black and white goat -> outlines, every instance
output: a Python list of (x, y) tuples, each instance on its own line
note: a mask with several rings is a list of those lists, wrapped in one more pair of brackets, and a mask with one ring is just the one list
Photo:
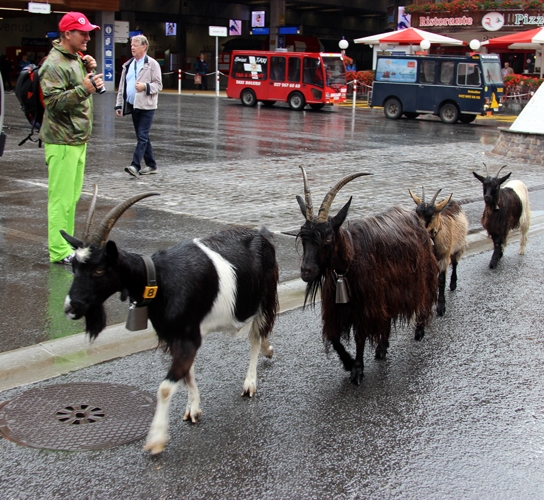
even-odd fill
[(434, 250), (439, 264), (439, 289), (437, 309), (438, 316), (444, 315), (446, 310), (445, 291), (446, 273), (451, 263), (452, 271), (450, 281), (450, 290), (455, 291), (457, 284), (457, 266), (467, 247), (468, 220), (460, 204), (452, 199), (453, 193), (440, 202), (435, 203), (441, 189), (437, 191), (429, 203), (425, 202), (425, 191), (422, 187), (422, 200), (409, 189), (410, 195), (417, 206), (416, 213), (424, 224), (434, 243)]
[[(342, 228), (350, 206), (351, 198), (335, 216), (329, 217), (330, 208), (335, 196), (346, 183), (364, 174), (349, 175), (337, 183), (326, 195), (316, 218), (305, 171), (301, 166), (304, 181), (305, 201), (297, 195), (297, 201), (306, 220), (299, 233), (303, 248), (301, 276), (307, 284), (305, 300), (315, 302), (317, 292), (321, 289), (321, 300), (324, 342), (335, 349), (346, 371), (350, 371), (350, 381), (358, 386), (362, 382), (364, 368), (363, 357), (366, 339), (377, 345), (375, 353), (377, 359), (386, 357), (392, 323), (409, 321), (414, 317), (416, 322), (415, 339), (420, 341), (424, 335), (424, 325), (432, 315), (438, 283), (438, 266), (428, 232), (414, 212), (394, 207), (379, 215), (351, 222)], [(356, 347), (355, 361), (341, 342), (350, 339), (352, 328)]]
[(495, 177), (490, 176), (486, 169), (486, 177), (473, 172), (474, 176), (483, 184), (483, 193), (485, 205), (481, 220), (482, 225), (493, 240), (494, 250), (488, 268), (495, 269), (503, 254), (503, 250), (507, 243), (509, 232), (513, 229), (519, 228), (521, 233), (519, 255), (524, 254), (527, 242), (530, 223), (530, 208), (528, 190), (524, 183), (519, 180), (511, 180), (501, 187), (504, 182), (511, 176), (511, 172), (499, 179), (499, 174), (506, 165), (499, 169)]
[[(277, 294), (278, 268), (274, 247), (270, 240), (271, 234), (265, 229), (231, 228), (205, 238), (184, 241), (168, 249), (156, 252), (151, 257), (156, 273), (158, 292), (148, 305), (149, 317), (161, 343), (172, 356), (171, 366), (158, 391), (158, 403), (144, 449), (154, 454), (162, 452), (168, 439), (168, 411), (170, 402), (181, 380), (188, 386), (188, 402), (183, 419), (196, 423), (201, 415), (200, 398), (194, 375), (194, 359), (204, 336), (213, 331), (240, 330), (244, 324), (251, 322), (249, 333), (251, 348), (250, 361), (242, 394), (252, 397), (256, 390), (256, 366), (259, 352), (271, 358), (274, 350), (266, 339), (273, 328), (278, 302)], [(119, 290), (124, 298), (129, 297), (132, 302), (141, 303), (148, 275), (142, 256), (122, 250), (112, 241), (107, 241), (108, 235), (115, 222), (127, 208), (138, 201), (155, 193), (147, 193), (130, 198), (113, 209), (103, 220), (98, 231), (92, 235), (89, 242), (79, 240), (63, 232), (63, 236), (76, 250), (73, 262), (74, 279), (64, 305), (66, 315), (71, 319), (86, 318), (86, 331), (94, 339), (106, 325), (103, 303), (110, 296)]]

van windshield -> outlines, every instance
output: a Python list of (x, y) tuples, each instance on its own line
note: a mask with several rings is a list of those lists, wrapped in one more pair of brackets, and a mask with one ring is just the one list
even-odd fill
[(482, 61), (482, 65), (484, 74), (484, 78), (485, 82), (489, 85), (495, 84), (496, 85), (503, 85), (503, 79), (502, 79), (500, 63), (496, 61)]
[(325, 67), (327, 78), (327, 85), (331, 86), (342, 85), (346, 85), (346, 75), (345, 68), (343, 60), (340, 56), (323, 56), (322, 59)]

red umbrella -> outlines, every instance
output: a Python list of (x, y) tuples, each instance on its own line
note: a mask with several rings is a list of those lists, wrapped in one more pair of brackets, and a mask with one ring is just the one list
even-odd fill
[(428, 40), (431, 44), (448, 45), (465, 45), (464, 41), (414, 28), (408, 28), (401, 30), (378, 34), (366, 37), (355, 39), (354, 42), (370, 45), (376, 45), (383, 43), (401, 45), (418, 45), (424, 40)]
[[(482, 46), (486, 46), (490, 49), (506, 49), (504, 48), (523, 50), (543, 50), (544, 46), (544, 27), (543, 27), (494, 38), (481, 43)], [(543, 66), (541, 63), (540, 72), (540, 78), (543, 74)]]

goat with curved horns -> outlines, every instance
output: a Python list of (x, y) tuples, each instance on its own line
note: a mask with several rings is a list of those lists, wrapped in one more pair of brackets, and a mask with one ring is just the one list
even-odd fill
[(500, 168), (495, 177), (491, 177), (484, 162), (486, 169), (486, 178), (474, 172), (472, 173), (483, 185), (483, 193), (485, 205), (481, 220), (482, 225), (493, 240), (494, 250), (488, 268), (495, 269), (503, 254), (503, 250), (507, 243), (509, 232), (513, 229), (520, 229), (521, 234), (519, 254), (523, 256), (525, 252), (530, 224), (530, 208), (528, 190), (524, 183), (519, 180), (511, 180), (503, 186), (501, 186), (511, 175), (512, 171), (499, 179), (499, 174), (506, 165)]
[(425, 202), (425, 191), (422, 186), (422, 200), (410, 190), (408, 191), (417, 206), (416, 213), (421, 219), (434, 243), (434, 250), (439, 264), (439, 279), (437, 313), (440, 316), (444, 315), (446, 310), (445, 291), (446, 273), (451, 262), (452, 270), (450, 281), (450, 290), (455, 291), (457, 284), (457, 265), (465, 251), (467, 247), (468, 220), (460, 204), (452, 199), (453, 193), (435, 205), (436, 200), (441, 189), (437, 191), (429, 203)]
[[(362, 382), (364, 369), (363, 356), (366, 339), (377, 345), (375, 355), (379, 360), (386, 356), (392, 322), (409, 322), (414, 316), (416, 321), (415, 340), (421, 340), (424, 335), (424, 325), (432, 315), (438, 283), (438, 265), (432, 249), (431, 239), (415, 213), (395, 206), (379, 215), (350, 222), (347, 227), (342, 227), (351, 203), (352, 197), (335, 216), (329, 217), (331, 205), (336, 195), (343, 186), (355, 178), (369, 174), (361, 173), (350, 175), (342, 179), (327, 193), (315, 218), (306, 172), (301, 166), (306, 200), (297, 195), (297, 201), (306, 220), (299, 233), (303, 248), (301, 277), (307, 283), (305, 303), (310, 299), (314, 304), (317, 293), (321, 288), (323, 332), (323, 338), (327, 346), (332, 345), (350, 376), (351, 382), (358, 385)], [(352, 328), (356, 347), (355, 361), (341, 342), (350, 339)]]
[(259, 352), (271, 358), (274, 350), (266, 340), (273, 327), (278, 303), (277, 293), (278, 267), (270, 233), (265, 229), (236, 228), (224, 230), (206, 238), (184, 241), (168, 249), (155, 252), (147, 263), (142, 256), (124, 251), (108, 238), (111, 228), (124, 211), (139, 200), (158, 193), (145, 193), (133, 197), (113, 209), (103, 220), (98, 231), (87, 240), (81, 241), (63, 232), (63, 236), (76, 250), (73, 262), (74, 279), (64, 305), (66, 315), (72, 319), (86, 318), (86, 331), (94, 339), (106, 325), (103, 303), (111, 295), (120, 290), (122, 299), (129, 297), (132, 303), (141, 304), (148, 281), (148, 266), (154, 267), (158, 289), (155, 297), (147, 304), (150, 319), (161, 343), (172, 356), (171, 366), (158, 391), (158, 404), (144, 449), (154, 454), (162, 452), (168, 439), (168, 411), (170, 402), (181, 380), (188, 385), (188, 401), (184, 419), (196, 423), (201, 416), (200, 397), (194, 374), (194, 359), (204, 336), (213, 331), (237, 331), (248, 323), (251, 356), (242, 394), (252, 397), (256, 390), (256, 369)]

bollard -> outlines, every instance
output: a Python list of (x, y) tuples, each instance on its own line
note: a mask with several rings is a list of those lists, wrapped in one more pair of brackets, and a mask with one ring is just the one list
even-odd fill
[(182, 70), (180, 69), (178, 69), (178, 94), (181, 94), (182, 76)]
[(353, 80), (353, 90), (352, 94), (353, 96), (352, 100), (353, 104), (353, 111), (356, 107), (356, 103), (357, 85), (357, 80)]

